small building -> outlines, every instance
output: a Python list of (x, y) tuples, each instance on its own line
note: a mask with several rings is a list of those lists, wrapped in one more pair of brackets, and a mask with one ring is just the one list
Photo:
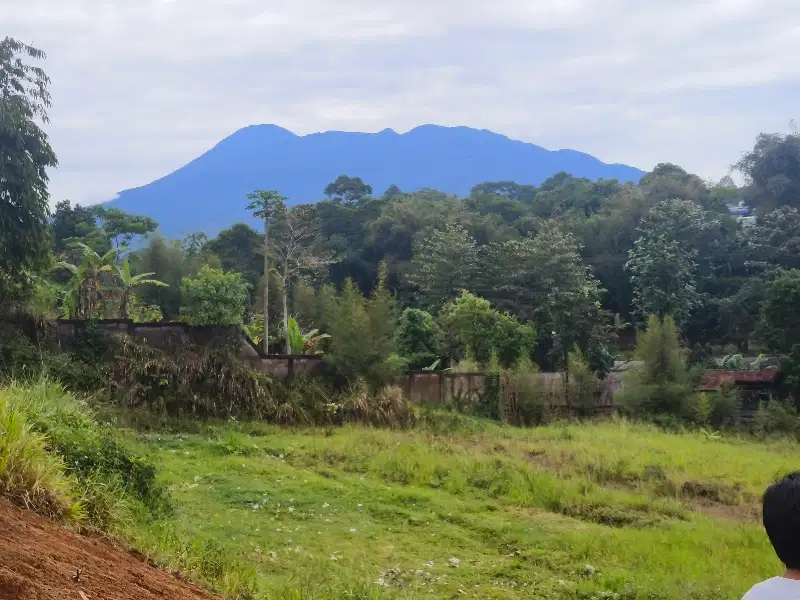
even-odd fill
[(705, 372), (701, 381), (697, 388), (698, 392), (718, 392), (727, 384), (733, 384), (740, 393), (742, 398), (742, 416), (752, 415), (757, 410), (759, 402), (768, 400), (775, 389), (779, 370), (775, 367), (769, 367), (758, 370), (710, 370)]

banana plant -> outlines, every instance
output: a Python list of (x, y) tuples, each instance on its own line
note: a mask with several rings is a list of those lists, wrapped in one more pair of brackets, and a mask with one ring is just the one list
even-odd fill
[(167, 287), (169, 285), (159, 280), (149, 278), (156, 273), (144, 273), (132, 276), (129, 259), (125, 259), (122, 266), (115, 264), (114, 268), (118, 276), (122, 288), (121, 293), (119, 314), (121, 318), (127, 319), (130, 318), (130, 298), (135, 288), (144, 285), (152, 285), (160, 287)]
[(98, 254), (95, 250), (83, 243), (78, 242), (74, 245), (82, 252), (81, 262), (77, 265), (63, 261), (58, 262), (54, 267), (68, 270), (72, 275), (72, 284), (65, 300), (65, 305), (69, 307), (70, 316), (76, 319), (85, 320), (92, 318), (95, 312), (101, 292), (100, 281), (100, 273), (111, 271), (114, 267), (116, 258), (127, 249), (121, 247), (113, 249), (102, 255)]
[(317, 349), (322, 340), (330, 338), (329, 334), (320, 334), (318, 329), (309, 330), (309, 332), (303, 333), (294, 317), (289, 317), (286, 335), (288, 348), (291, 354), (321, 354), (321, 350)]

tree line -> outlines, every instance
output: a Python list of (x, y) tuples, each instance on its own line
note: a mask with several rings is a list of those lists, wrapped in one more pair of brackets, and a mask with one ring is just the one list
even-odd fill
[[(236, 223), (210, 239), (200, 231), (178, 241), (163, 238), (152, 219), (101, 206), (86, 207), (63, 201), (48, 210), (47, 171), (58, 163), (44, 130), (50, 103), (45, 72), (33, 65), (44, 56), (35, 49), (7, 38), (0, 49), (0, 310), (30, 310), (49, 317), (121, 317), (243, 324), (272, 351), (291, 351), (297, 328), (322, 330), (330, 351), (347, 338), (364, 351), (376, 365), (390, 359), (417, 368), (474, 361), (483, 367), (493, 361), (510, 365), (524, 357), (549, 370), (566, 370), (572, 352), (579, 351), (596, 374), (607, 373), (627, 332), (644, 327), (650, 316), (670, 317), (695, 363), (731, 347), (744, 354), (756, 347), (791, 356), (800, 332), (800, 213), (800, 135), (762, 135), (733, 167), (747, 183), (737, 187), (730, 177), (711, 183), (672, 164), (660, 164), (636, 183), (584, 179), (560, 172), (537, 186), (508, 181), (477, 184), (465, 198), (430, 189), (404, 191), (393, 185), (380, 195), (354, 174), (341, 176), (322, 191), (319, 203), (294, 205), (276, 190), (257, 190), (241, 201), (255, 214), (252, 223)], [(729, 212), (729, 205), (748, 205), (758, 218), (747, 227)]]

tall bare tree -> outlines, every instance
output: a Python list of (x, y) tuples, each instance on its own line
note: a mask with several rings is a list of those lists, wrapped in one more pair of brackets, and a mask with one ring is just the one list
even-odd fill
[[(314, 205), (300, 205), (285, 213), (276, 227), (276, 233), (273, 244), (273, 249), (278, 263), (273, 272), (280, 283), (283, 314), (282, 316), (284, 332), (288, 332), (289, 324), (288, 296), (292, 282), (302, 275), (315, 275), (335, 261), (332, 253), (319, 250), (315, 244), (320, 232), (320, 224)], [(290, 340), (287, 334), (286, 345), (286, 353), (291, 354)]]
[(264, 305), (263, 309), (264, 327), (263, 350), (265, 354), (269, 354), (269, 286), (270, 264), (270, 226), (277, 217), (285, 213), (286, 209), (286, 198), (277, 191), (273, 190), (268, 191), (257, 190), (247, 195), (250, 202), (247, 208), (252, 212), (254, 216), (263, 220), (264, 224), (264, 295), (263, 299)]

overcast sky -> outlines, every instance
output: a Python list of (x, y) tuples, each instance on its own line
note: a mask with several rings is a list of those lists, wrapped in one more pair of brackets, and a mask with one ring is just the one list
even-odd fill
[(647, 170), (659, 162), (674, 162), (704, 177), (719, 179), (761, 131), (788, 131), (800, 95), (800, 12), (794, 0), (47, 0), (0, 0), (0, 36), (9, 35), (47, 51), (54, 103), (48, 130), (62, 165), (52, 178), (53, 201), (66, 198), (85, 203), (110, 199), (123, 189), (142, 185), (175, 170), (242, 126), (272, 122), (300, 134), (327, 130), (378, 131), (389, 127), (401, 132), (426, 123), (484, 128), (550, 148), (571, 148), (588, 152), (607, 162), (624, 162)]

